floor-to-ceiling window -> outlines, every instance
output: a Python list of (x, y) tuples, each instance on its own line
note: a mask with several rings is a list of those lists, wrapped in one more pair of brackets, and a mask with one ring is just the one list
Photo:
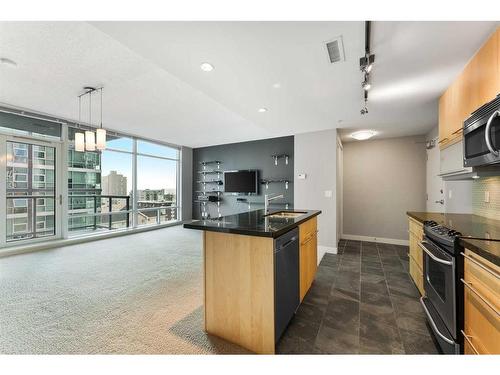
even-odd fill
[(137, 140), (137, 225), (151, 225), (177, 221), (179, 216), (178, 191), (179, 149), (140, 140)]
[[(119, 134), (108, 131), (106, 149), (100, 152), (75, 152), (73, 144), (75, 132), (87, 130), (83, 127), (77, 128), (70, 127), (68, 133), (69, 142), (68, 171), (68, 191), (69, 199), (68, 215), (70, 236), (88, 232), (105, 231), (148, 225), (158, 225), (179, 220), (179, 205), (177, 200), (179, 164), (179, 149), (161, 144)], [(75, 158), (84, 162), (74, 163)], [(76, 177), (80, 183), (75, 184)]]
[[(178, 198), (180, 162), (180, 148), (108, 131), (105, 150), (79, 152), (74, 149), (75, 133), (91, 129), (81, 125), (63, 123), (58, 120), (50, 121), (15, 113), (8, 113), (1, 109), (0, 114), (0, 177), (1, 202), (0, 207), (0, 228), (5, 234), (0, 240), (0, 248), (14, 241), (33, 240), (51, 236), (55, 238), (84, 235), (147, 225), (151, 226), (178, 221), (180, 209)], [(67, 205), (65, 210), (60, 209), (63, 197), (67, 197)]]

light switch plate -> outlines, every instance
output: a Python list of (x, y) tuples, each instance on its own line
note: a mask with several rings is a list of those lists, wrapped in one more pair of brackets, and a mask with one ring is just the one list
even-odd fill
[(331, 198), (333, 194), (332, 195), (332, 190), (325, 190), (324, 195), (326, 198)]
[(490, 195), (489, 191), (485, 191), (484, 194), (484, 201), (485, 203), (489, 203), (490, 201)]
[(452, 192), (451, 188), (448, 192), (448, 198), (451, 199), (452, 197)]

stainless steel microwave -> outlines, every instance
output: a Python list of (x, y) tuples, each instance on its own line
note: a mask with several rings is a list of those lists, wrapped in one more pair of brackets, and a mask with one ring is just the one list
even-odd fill
[(500, 93), (495, 99), (479, 108), (464, 122), (463, 131), (464, 142), (463, 143), (464, 167), (473, 167), (489, 165), (500, 163)]

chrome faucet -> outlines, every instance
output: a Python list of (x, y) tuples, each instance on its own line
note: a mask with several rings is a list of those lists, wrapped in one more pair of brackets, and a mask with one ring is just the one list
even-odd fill
[(273, 200), (281, 198), (284, 198), (283, 194), (275, 195), (277, 196), (271, 196), (267, 194), (265, 196), (265, 203), (264, 201), (265, 207), (265, 213), (268, 213), (269, 209), (268, 211), (269, 203)]

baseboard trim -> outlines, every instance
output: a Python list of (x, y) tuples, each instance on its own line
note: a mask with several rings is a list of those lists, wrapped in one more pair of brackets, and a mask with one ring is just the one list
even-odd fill
[(318, 260), (317, 262), (319, 266), (319, 264), (326, 253), (337, 254), (338, 250), (336, 247), (323, 246), (319, 245), (318, 246), (317, 251), (318, 249)]
[(409, 240), (405, 240), (388, 238), (374, 237), (366, 236), (354, 235), (346, 234), (342, 234), (340, 239), (351, 240), (363, 241), (372, 242), (383, 243), (407, 246), (409, 245)]

